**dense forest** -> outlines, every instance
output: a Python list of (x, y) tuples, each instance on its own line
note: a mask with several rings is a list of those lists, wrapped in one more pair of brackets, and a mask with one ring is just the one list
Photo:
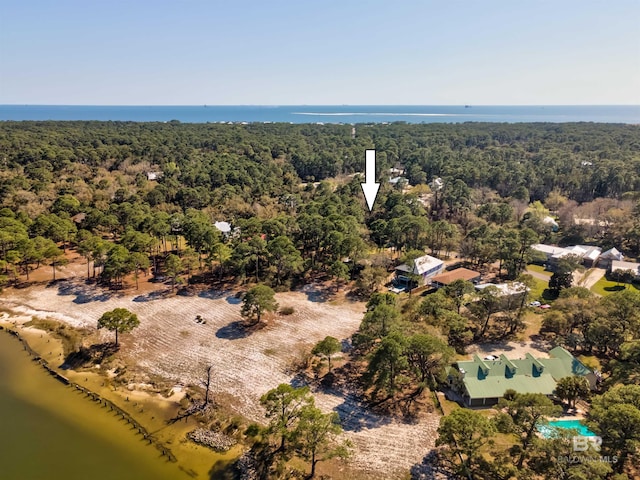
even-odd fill
[[(209, 124), (93, 122), (6, 122), (0, 125), (0, 206), (6, 207), (2, 214), (2, 258), (8, 275), (10, 266), (20, 267), (25, 275), (43, 258), (55, 264), (57, 248), (74, 241), (109, 281), (120, 282), (122, 275), (138, 269), (109, 264), (106, 258), (133, 252), (154, 254), (167, 253), (167, 241), (183, 236), (189, 248), (186, 265), (192, 256), (222, 264), (237, 278), (252, 277), (279, 285), (304, 272), (319, 270), (347, 276), (337, 260), (351, 258), (350, 275), (363, 266), (356, 263), (374, 246), (405, 251), (430, 249), (437, 254), (458, 251), (480, 267), (500, 258), (512, 279), (522, 268), (524, 248), (537, 240), (583, 242), (597, 240), (604, 247), (615, 246), (631, 257), (640, 254), (640, 227), (632, 212), (640, 190), (640, 129), (634, 125), (568, 124), (358, 125), (353, 139), (351, 126), (266, 124), (232, 125)], [(359, 184), (365, 148), (376, 148), (381, 192), (371, 215), (365, 211)], [(549, 210), (556, 213), (564, 228), (557, 234), (540, 221)], [(222, 220), (233, 224), (234, 234), (223, 239), (211, 223)], [(405, 176), (396, 184), (387, 183), (392, 166), (405, 169)], [(103, 239), (115, 240), (121, 249), (107, 248)], [(431, 191), (429, 184), (440, 177), (443, 185)], [(508, 238), (496, 248), (495, 236)]]
[[(586, 244), (618, 249), (629, 259), (640, 257), (640, 126), (584, 123), (550, 124), (368, 124), (352, 125), (224, 124), (182, 124), (176, 121), (165, 123), (95, 122), (2, 122), (0, 126), (0, 285), (16, 285), (28, 280), (35, 267), (47, 264), (55, 281), (56, 268), (68, 261), (66, 253), (72, 248), (85, 258), (87, 281), (114, 289), (137, 287), (139, 274), (152, 275), (185, 292), (197, 284), (235, 284), (249, 287), (242, 313), (259, 323), (262, 309), (275, 310), (272, 290), (285, 290), (316, 280), (335, 283), (336, 292), (348, 284), (350, 293), (368, 301), (361, 327), (353, 338), (353, 363), (361, 393), (373, 403), (412, 398), (443, 383), (449, 363), (472, 343), (502, 340), (524, 330), (529, 294), (506, 304), (491, 287), (476, 295), (472, 283), (460, 281), (427, 296), (380, 293), (398, 263), (409, 262), (427, 252), (438, 257), (459, 259), (460, 263), (504, 281), (516, 281), (534, 290), (534, 280), (524, 269), (537, 258), (530, 245), (541, 242), (563, 245)], [(551, 465), (551, 458), (567, 451), (567, 439), (540, 440), (531, 433), (542, 418), (559, 412), (549, 399), (515, 394), (502, 399), (494, 420), (462, 408), (443, 418), (440, 430), (441, 466), (457, 478), (525, 478), (624, 479), (637, 455), (640, 438), (639, 344), (640, 340), (640, 294), (631, 288), (604, 298), (551, 277), (548, 292), (555, 301), (553, 310), (544, 315), (540, 334), (553, 343), (599, 359), (607, 380), (594, 401), (589, 425), (603, 437), (603, 450), (622, 459), (617, 465)], [(372, 212), (366, 208), (361, 188), (365, 149), (376, 148), (380, 191)], [(341, 345), (329, 336), (312, 353), (328, 361), (328, 379), (345, 373), (331, 371), (331, 356)], [(287, 431), (254, 432), (262, 449), (268, 449), (270, 436), (281, 442), (284, 453)], [(299, 421), (303, 428), (316, 421), (334, 422), (309, 407)], [(587, 397), (579, 385), (567, 385), (566, 401)], [(485, 447), (484, 439), (502, 434), (502, 448)], [(289, 389), (279, 393), (306, 398), (307, 393)], [(566, 273), (570, 278), (577, 265), (566, 265)], [(262, 402), (271, 408), (274, 400), (265, 395)], [(634, 428), (621, 420), (638, 418)]]

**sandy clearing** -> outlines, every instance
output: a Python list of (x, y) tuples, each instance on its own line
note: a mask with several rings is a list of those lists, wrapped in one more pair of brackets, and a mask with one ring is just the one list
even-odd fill
[[(3, 292), (2, 301), (9, 307), (25, 315), (52, 318), (77, 326), (95, 328), (97, 320), (104, 312), (117, 307), (124, 307), (136, 313), (141, 321), (140, 327), (130, 334), (122, 336), (123, 348), (120, 353), (144, 371), (167, 378), (179, 385), (199, 383), (209, 365), (213, 365), (213, 389), (231, 395), (234, 400), (232, 407), (238, 413), (255, 422), (264, 422), (264, 412), (259, 403), (259, 396), (280, 383), (289, 383), (294, 379), (289, 367), (299, 354), (329, 334), (343, 340), (349, 338), (358, 328), (365, 308), (364, 303), (320, 301), (321, 293), (310, 285), (302, 291), (276, 294), (279, 305), (294, 307), (295, 313), (289, 316), (278, 315), (267, 327), (247, 335), (234, 323), (240, 320), (240, 301), (235, 298), (235, 292), (203, 292), (196, 296), (169, 295), (165, 299), (159, 291), (142, 294), (116, 294), (85, 285), (81, 278), (72, 278), (50, 286), (39, 286)], [(336, 410), (343, 420), (345, 435), (355, 444), (356, 452), (351, 462), (354, 467), (367, 472), (369, 478), (394, 478), (420, 461), (434, 444), (439, 417), (434, 414), (415, 424), (409, 424), (370, 412), (351, 394), (332, 394), (315, 392), (316, 403), (324, 411)], [(195, 322), (196, 315), (201, 315), (206, 324)], [(103, 332), (102, 338), (110, 338), (111, 333)]]
[(548, 344), (531, 340), (526, 341), (514, 341), (502, 343), (486, 343), (467, 346), (467, 354), (470, 360), (475, 353), (482, 357), (489, 354), (498, 356), (503, 353), (509, 358), (513, 359), (524, 358), (527, 352), (536, 357), (549, 358), (548, 352), (552, 347)]

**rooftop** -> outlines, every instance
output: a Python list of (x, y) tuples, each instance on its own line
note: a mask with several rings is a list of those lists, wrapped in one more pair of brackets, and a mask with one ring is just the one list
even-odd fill
[(443, 266), (444, 262), (443, 261), (429, 255), (425, 255), (417, 258), (413, 262), (413, 266), (403, 264), (397, 267), (396, 266), (396, 270), (404, 272), (411, 273), (418, 275), (421, 275), (431, 269), (438, 267)]
[(640, 275), (640, 263), (630, 262), (626, 261), (614, 260), (611, 263), (611, 271), (626, 270), (630, 270), (634, 271), (638, 275)]
[(531, 247), (532, 249), (543, 253), (554, 258), (558, 259), (568, 255), (576, 255), (582, 258), (587, 258), (594, 261), (600, 256), (601, 250), (599, 247), (587, 245), (577, 245), (566, 247), (561, 247), (543, 244), (536, 244)]
[(219, 222), (215, 222), (214, 226), (221, 232), (223, 233), (227, 233), (231, 232), (231, 225), (227, 222), (221, 221), (223, 222), (217, 221)]
[(556, 347), (549, 352), (551, 358), (536, 358), (528, 353), (521, 359), (509, 359), (503, 354), (495, 360), (483, 360), (475, 354), (471, 361), (457, 362), (458, 370), (464, 374), (463, 383), (471, 399), (482, 398), (501, 398), (507, 389), (512, 389), (520, 393), (541, 393), (550, 396), (554, 391), (558, 380), (571, 375), (584, 376), (593, 373), (569, 352), (561, 347)]
[(614, 247), (602, 253), (601, 257), (605, 259), (610, 259), (623, 260), (624, 257), (623, 254)]
[(453, 282), (460, 279), (468, 281), (479, 278), (481, 275), (480, 273), (466, 268), (459, 268), (442, 273), (433, 277), (431, 282), (437, 282), (444, 285), (448, 285)]
[(508, 283), (504, 283), (498, 284), (490, 283), (478, 284), (474, 287), (478, 290), (482, 290), (488, 287), (496, 287), (500, 292), (500, 296), (511, 295), (517, 295), (529, 290), (529, 288), (524, 284), (520, 282), (512, 282)]

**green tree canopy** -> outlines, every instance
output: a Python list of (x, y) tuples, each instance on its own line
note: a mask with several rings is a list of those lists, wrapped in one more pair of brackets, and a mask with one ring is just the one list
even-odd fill
[(265, 409), (265, 415), (269, 420), (269, 424), (266, 431), (277, 439), (279, 443), (278, 451), (284, 453), (287, 448), (287, 441), (293, 438), (294, 434), (293, 431), (302, 413), (304, 408), (313, 405), (313, 398), (310, 393), (308, 387), (295, 388), (287, 384), (280, 384), (279, 386), (267, 392), (260, 398), (260, 402)]
[(590, 391), (589, 383), (586, 378), (578, 376), (569, 376), (560, 379), (556, 385), (556, 394), (559, 398), (568, 402), (570, 408), (574, 408), (575, 404), (578, 399), (584, 399), (588, 398)]
[(97, 327), (98, 329), (105, 328), (110, 331), (115, 331), (115, 343), (118, 347), (118, 337), (119, 333), (127, 333), (139, 326), (140, 322), (138, 319), (137, 315), (123, 308), (118, 308), (104, 313), (98, 321)]
[(447, 456), (455, 466), (456, 473), (463, 478), (474, 478), (474, 473), (483, 467), (484, 463), (481, 448), (496, 430), (491, 421), (478, 412), (463, 408), (453, 410), (450, 415), (441, 417), (436, 446), (448, 446)]
[(247, 291), (243, 298), (241, 312), (242, 316), (251, 323), (260, 323), (262, 315), (265, 311), (272, 312), (277, 311), (278, 305), (275, 299), (275, 292), (269, 287), (260, 283)]
[(293, 434), (296, 452), (305, 460), (311, 463), (311, 471), (307, 478), (311, 479), (315, 478), (316, 466), (318, 462), (337, 457), (346, 458), (350, 455), (350, 442), (339, 443), (337, 437), (342, 432), (339, 415), (335, 411), (324, 415), (321, 410), (311, 405), (302, 408), (298, 424)]
[(332, 336), (328, 336), (316, 344), (312, 350), (312, 354), (322, 356), (326, 358), (328, 363), (328, 368), (329, 374), (331, 371), (331, 357), (332, 355), (341, 351), (342, 346), (339, 340)]

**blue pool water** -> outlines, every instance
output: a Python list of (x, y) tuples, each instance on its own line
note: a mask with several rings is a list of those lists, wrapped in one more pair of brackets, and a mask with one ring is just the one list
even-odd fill
[(576, 430), (580, 436), (595, 436), (597, 435), (579, 420), (554, 420), (538, 428), (540, 432), (545, 438), (550, 438), (556, 435), (556, 429)]

